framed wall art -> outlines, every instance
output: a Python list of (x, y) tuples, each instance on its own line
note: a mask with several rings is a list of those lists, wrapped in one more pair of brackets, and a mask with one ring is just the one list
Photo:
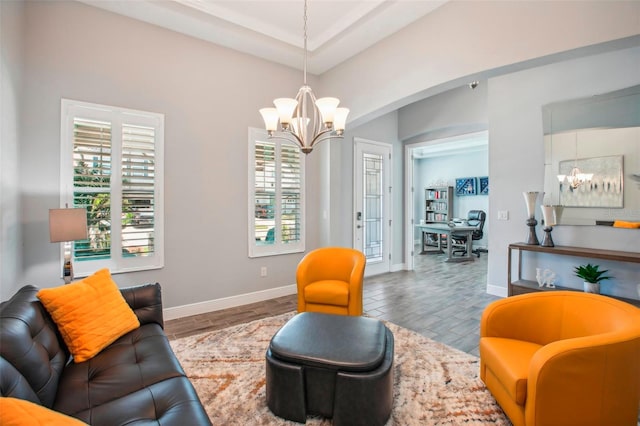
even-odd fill
[(477, 191), (476, 182), (476, 177), (469, 177), (467, 178), (456, 178), (455, 182), (456, 184), (455, 189), (457, 197), (458, 196), (476, 195)]
[[(559, 195), (560, 205), (567, 207), (592, 207), (623, 208), (624, 185), (623, 162), (623, 155), (609, 156), (560, 161), (558, 179), (560, 188)], [(572, 186), (568, 178), (575, 167), (580, 173), (589, 175), (589, 179)]]
[(481, 195), (488, 195), (489, 193), (489, 178), (487, 177), (479, 177), (478, 179), (479, 185), (478, 194)]

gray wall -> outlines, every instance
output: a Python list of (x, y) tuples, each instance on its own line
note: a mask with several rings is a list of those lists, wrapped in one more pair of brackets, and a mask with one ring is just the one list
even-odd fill
[(20, 138), (20, 113), (23, 90), (23, 64), (24, 2), (0, 2), (0, 38), (2, 46), (0, 65), (0, 300), (5, 293), (10, 293), (10, 289), (5, 290), (6, 284), (15, 282), (20, 275), (22, 266), (19, 197), (18, 166), (19, 162), (18, 149)]
[[(352, 246), (353, 228), (353, 183), (354, 153), (353, 142), (354, 138), (360, 138), (390, 144), (392, 149), (392, 183), (391, 199), (392, 205), (392, 240), (390, 248), (391, 260), (391, 270), (398, 270), (404, 268), (403, 231), (403, 207), (404, 203), (403, 192), (402, 144), (398, 139), (398, 115), (395, 111), (379, 117), (359, 126), (347, 129), (343, 141), (332, 141), (332, 176), (330, 188), (334, 202), (331, 216), (338, 219), (332, 222), (331, 233), (333, 242), (337, 245)], [(335, 168), (336, 163), (341, 166)]]
[[(488, 290), (497, 294), (506, 293), (507, 271), (507, 247), (509, 243), (523, 241), (527, 234), (525, 205), (522, 191), (543, 191), (544, 159), (542, 105), (558, 101), (584, 97), (619, 89), (640, 83), (640, 47), (571, 60), (489, 79), (488, 108), (489, 114), (489, 174), (491, 185), (489, 224), (492, 230), (489, 241)], [(553, 238), (556, 244), (638, 252), (640, 247), (637, 231), (633, 231), (597, 226), (559, 226), (553, 229)], [(607, 289), (616, 294), (638, 298), (635, 285), (640, 282), (640, 265), (629, 265), (615, 264), (617, 286)], [(564, 286), (580, 287), (582, 281), (571, 277), (571, 268), (586, 259), (558, 258), (551, 264), (556, 272), (562, 273), (561, 280)], [(509, 210), (509, 221), (497, 221), (498, 210)]]
[(466, 84), (406, 106), (400, 109), (398, 121), (399, 139), (408, 144), (461, 135), (481, 131), (487, 129), (487, 100), (488, 86), (485, 81), (481, 81), (475, 89), (470, 89)]
[(556, 54), (578, 48), (638, 35), (638, 17), (640, 13), (640, 2), (618, 1), (514, 1), (487, 0), (483, 1), (451, 1), (372, 47), (321, 75), (321, 87), (339, 95), (344, 104), (351, 108), (350, 119), (360, 124), (372, 118), (433, 95), (465, 84), (472, 80), (481, 80), (494, 75), (531, 66), (530, 61), (540, 63), (553, 61)]
[[(23, 239), (17, 244), (11, 242), (12, 232), (3, 234), (3, 244), (11, 244), (10, 257), (23, 248), (24, 268), (16, 274), (3, 275), (2, 298), (6, 298), (20, 286), (29, 283), (47, 287), (60, 284), (59, 246), (48, 241), (48, 209), (59, 206), (60, 98), (65, 98), (165, 113), (165, 265), (164, 269), (116, 275), (114, 279), (122, 286), (157, 280), (163, 285), (166, 307), (175, 307), (295, 284), (294, 271), (301, 254), (249, 259), (247, 255), (247, 169), (248, 155), (247, 126), (262, 127), (262, 121), (257, 108), (270, 105), (273, 99), (287, 93), (295, 95), (301, 83), (301, 72), (75, 2), (24, 2), (27, 31), (23, 40), (25, 88), (19, 99), (11, 104), (14, 108), (21, 103), (22, 124), (20, 137), (8, 141), (8, 152), (15, 148), (20, 161), (19, 180)], [(316, 158), (309, 155), (307, 185), (317, 187)], [(317, 228), (308, 227), (307, 246), (317, 246), (319, 238)], [(268, 277), (260, 278), (260, 266), (268, 266)], [(3, 52), (12, 50), (3, 33)], [(314, 211), (312, 199), (308, 210)]]

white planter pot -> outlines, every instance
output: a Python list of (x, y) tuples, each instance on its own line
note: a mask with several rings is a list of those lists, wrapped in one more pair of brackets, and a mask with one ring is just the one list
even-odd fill
[(600, 292), (600, 284), (598, 283), (591, 283), (585, 282), (583, 283), (584, 287), (584, 292), (590, 293), (594, 293), (599, 294)]

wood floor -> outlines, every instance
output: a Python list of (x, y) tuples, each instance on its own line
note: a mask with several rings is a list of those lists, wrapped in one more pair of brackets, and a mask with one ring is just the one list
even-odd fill
[[(365, 314), (370, 316), (389, 321), (478, 357), (479, 319), (482, 311), (487, 304), (500, 298), (486, 294), (487, 253), (482, 253), (480, 258), (474, 257), (474, 262), (444, 263), (444, 255), (437, 254), (417, 255), (414, 270), (389, 273), (365, 278), (363, 300)], [(221, 328), (265, 317), (296, 310), (296, 294), (271, 300), (166, 322), (165, 330), (170, 339), (174, 339)]]

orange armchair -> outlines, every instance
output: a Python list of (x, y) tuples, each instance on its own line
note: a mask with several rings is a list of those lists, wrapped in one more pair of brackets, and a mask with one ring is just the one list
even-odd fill
[(363, 278), (366, 261), (364, 254), (356, 249), (340, 247), (325, 247), (311, 251), (299, 262), (296, 275), (298, 296), (298, 313), (307, 311), (354, 316), (362, 316), (362, 309)]
[(640, 310), (632, 305), (606, 296), (570, 291), (550, 291), (521, 295), (499, 300), (487, 306), (481, 318), (480, 343), (480, 377), (515, 426), (526, 425), (636, 425), (640, 400)]

